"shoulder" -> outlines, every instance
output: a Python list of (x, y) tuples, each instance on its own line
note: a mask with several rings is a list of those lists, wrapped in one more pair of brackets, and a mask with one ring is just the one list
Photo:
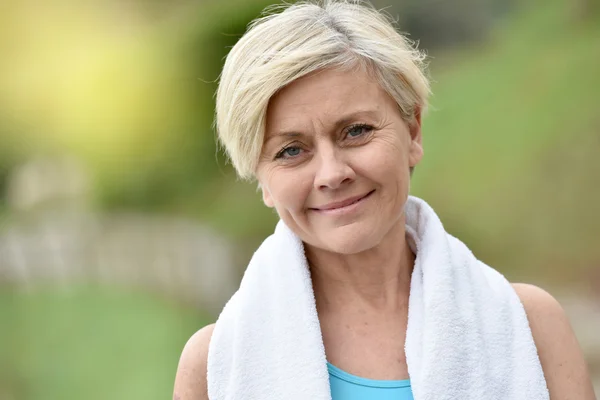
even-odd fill
[(524, 307), (547, 383), (551, 398), (560, 398), (595, 399), (591, 382), (584, 357), (564, 309), (554, 297), (546, 291), (534, 285), (519, 283), (512, 284)]
[(206, 326), (195, 333), (187, 342), (182, 352), (179, 362), (176, 375), (173, 400), (208, 400), (207, 387), (207, 364), (208, 350), (215, 324), (211, 324)]
[(531, 326), (532, 325), (547, 322), (548, 319), (560, 319), (566, 317), (563, 309), (557, 300), (549, 293), (543, 289), (534, 285), (522, 283), (512, 283), (512, 286), (517, 294), (526, 311)]

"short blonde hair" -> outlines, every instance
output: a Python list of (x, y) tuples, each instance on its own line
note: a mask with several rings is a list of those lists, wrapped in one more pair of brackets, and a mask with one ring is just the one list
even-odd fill
[(415, 48), (414, 43), (396, 31), (391, 19), (368, 4), (359, 0), (321, 0), (268, 9), (266, 15), (252, 22), (247, 31), (228, 54), (221, 75), (216, 98), (216, 126), (219, 139), (241, 179), (252, 179), (255, 174), (263, 144), (266, 124), (266, 114), (270, 99), (281, 89), (295, 80), (317, 70), (332, 68), (368, 67), (384, 90), (395, 99), (405, 120), (413, 119), (417, 107), (424, 113), (430, 89), (425, 72), (424, 54)]

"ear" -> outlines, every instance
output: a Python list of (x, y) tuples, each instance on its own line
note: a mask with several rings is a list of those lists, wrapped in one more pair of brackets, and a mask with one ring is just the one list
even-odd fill
[(421, 119), (422, 115), (420, 106), (416, 106), (413, 119), (409, 124), (410, 137), (409, 154), (409, 163), (410, 167), (414, 167), (420, 162), (422, 158), (424, 153), (422, 140)]
[(270, 193), (268, 189), (263, 185), (260, 185), (260, 189), (262, 190), (262, 195), (263, 201), (266, 206), (270, 208), (272, 208), (274, 207), (274, 203)]

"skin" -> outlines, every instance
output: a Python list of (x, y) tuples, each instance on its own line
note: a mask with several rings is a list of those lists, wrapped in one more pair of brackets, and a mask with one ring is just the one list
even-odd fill
[[(271, 100), (267, 115), (267, 132), (257, 172), (265, 204), (275, 209), (288, 226), (303, 240), (312, 275), (317, 307), (328, 361), (351, 374), (373, 379), (408, 379), (404, 350), (410, 282), (415, 257), (406, 243), (403, 210), (410, 188), (410, 168), (418, 164), (423, 155), (420, 112), (409, 123), (403, 119), (394, 100), (364, 71), (325, 70), (303, 77), (284, 88)], [(578, 343), (562, 308), (548, 293), (532, 285), (514, 284), (515, 289), (525, 307), (552, 399), (595, 399), (590, 378)], [(208, 347), (214, 326), (210, 325), (195, 333), (183, 350), (176, 377), (174, 398), (179, 400), (206, 399), (206, 366)], [(323, 210), (328, 203), (368, 194), (351, 212), (334, 214)]]

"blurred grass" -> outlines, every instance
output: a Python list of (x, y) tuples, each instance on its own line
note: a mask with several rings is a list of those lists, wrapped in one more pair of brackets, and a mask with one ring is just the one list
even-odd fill
[(68, 291), (38, 290), (29, 294), (3, 289), (0, 293), (0, 318), (3, 322), (0, 331), (0, 354), (7, 365), (0, 365), (0, 398), (25, 400), (82, 399), (165, 399), (171, 396), (178, 358), (185, 343), (192, 333), (209, 322), (209, 318), (201, 315), (197, 310), (185, 307), (149, 294), (108, 288), (70, 287)]
[(424, 122), (425, 159), (415, 173), (413, 193), (427, 199), (447, 222), (449, 230), (467, 241), (476, 253), (483, 254), (509, 275), (519, 276), (547, 274), (556, 278), (581, 278), (578, 274), (600, 262), (600, 254), (594, 242), (600, 232), (597, 223), (600, 219), (600, 189), (598, 182), (600, 167), (595, 154), (600, 145), (600, 119), (598, 115), (600, 76), (597, 71), (600, 60), (600, 18), (596, 15), (584, 20), (576, 20), (569, 2), (554, 0), (542, 3), (534, 1), (499, 28), (492, 42), (452, 55), (452, 61), (439, 71), (434, 65), (433, 109)]

